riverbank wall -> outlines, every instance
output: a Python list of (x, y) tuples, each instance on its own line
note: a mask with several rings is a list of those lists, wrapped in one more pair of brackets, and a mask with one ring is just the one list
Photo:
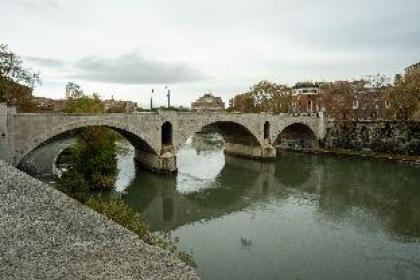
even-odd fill
[(0, 160), (0, 252), (0, 279), (199, 279), (195, 270), (178, 259), (170, 253), (160, 248), (146, 244), (134, 233), (108, 219), (46, 184), (45, 184)]
[(341, 122), (333, 121), (329, 121), (327, 127), (327, 133), (325, 139), (321, 142), (321, 146), (326, 149), (346, 149), (370, 152), (374, 152), (405, 155), (416, 156), (420, 156), (420, 121), (409, 121), (405, 122), (401, 121), (345, 121)]

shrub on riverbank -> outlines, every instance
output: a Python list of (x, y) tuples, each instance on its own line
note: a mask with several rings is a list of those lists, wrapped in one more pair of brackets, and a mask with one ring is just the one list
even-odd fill
[(63, 188), (72, 193), (102, 190), (111, 190), (114, 188), (118, 170), (117, 165), (117, 150), (115, 133), (106, 128), (96, 127), (88, 127), (78, 135), (76, 143), (66, 151), (65, 159), (59, 157), (58, 162), (65, 160), (69, 167), (58, 180), (58, 185)]

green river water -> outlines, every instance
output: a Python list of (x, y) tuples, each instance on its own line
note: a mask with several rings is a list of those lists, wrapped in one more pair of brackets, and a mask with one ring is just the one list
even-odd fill
[(118, 189), (121, 196), (130, 206), (142, 214), (153, 230), (164, 232), (170, 238), (180, 240), (179, 246), (192, 254), (204, 279), (415, 279), (420, 279), (420, 168), (398, 165), (394, 163), (351, 157), (323, 157), (299, 154), (285, 153), (274, 163), (268, 163), (239, 159), (223, 155), (223, 145), (210, 136), (193, 138), (177, 154), (179, 172), (177, 176), (170, 177), (158, 176), (134, 167), (131, 150), (120, 158), (120, 178), (118, 182)]

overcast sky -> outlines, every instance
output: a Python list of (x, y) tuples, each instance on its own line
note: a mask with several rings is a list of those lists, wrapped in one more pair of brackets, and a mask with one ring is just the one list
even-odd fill
[(151, 88), (155, 89), (155, 103), (165, 104), (164, 86), (168, 85), (172, 92), (173, 103), (177, 105), (187, 105), (203, 93), (210, 91), (226, 100), (236, 94), (244, 91), (253, 84), (264, 79), (291, 85), (299, 80), (330, 80), (358, 78), (368, 74), (383, 73), (391, 77), (400, 72), (407, 66), (420, 60), (420, 0), (260, 0), (175, 0), (0, 0), (0, 43), (7, 43), (11, 49), (24, 58), (27, 65), (40, 72), (44, 84), (36, 89), (35, 94), (57, 98), (64, 98), (64, 86), (69, 81), (76, 81), (88, 92), (99, 92), (103, 98), (130, 99), (145, 105), (149, 103)]

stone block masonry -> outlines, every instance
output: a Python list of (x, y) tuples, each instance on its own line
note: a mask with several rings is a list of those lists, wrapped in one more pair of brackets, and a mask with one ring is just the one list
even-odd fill
[(135, 234), (86, 207), (62, 193), (22, 172), (0, 160), (0, 279), (134, 279), (199, 279), (196, 271), (179, 260), (168, 252), (161, 249), (147, 244), (138, 238)]
[(384, 153), (390, 153), (420, 156), (420, 122), (412, 121), (357, 121), (335, 122), (328, 122), (327, 134), (324, 140), (324, 144), (326, 148), (338, 148), (360, 150), (369, 150)]
[(176, 157), (173, 153), (168, 152), (164, 153), (160, 156), (147, 152), (137, 149), (135, 151), (135, 159), (139, 165), (143, 168), (159, 174), (171, 174), (177, 172)]

